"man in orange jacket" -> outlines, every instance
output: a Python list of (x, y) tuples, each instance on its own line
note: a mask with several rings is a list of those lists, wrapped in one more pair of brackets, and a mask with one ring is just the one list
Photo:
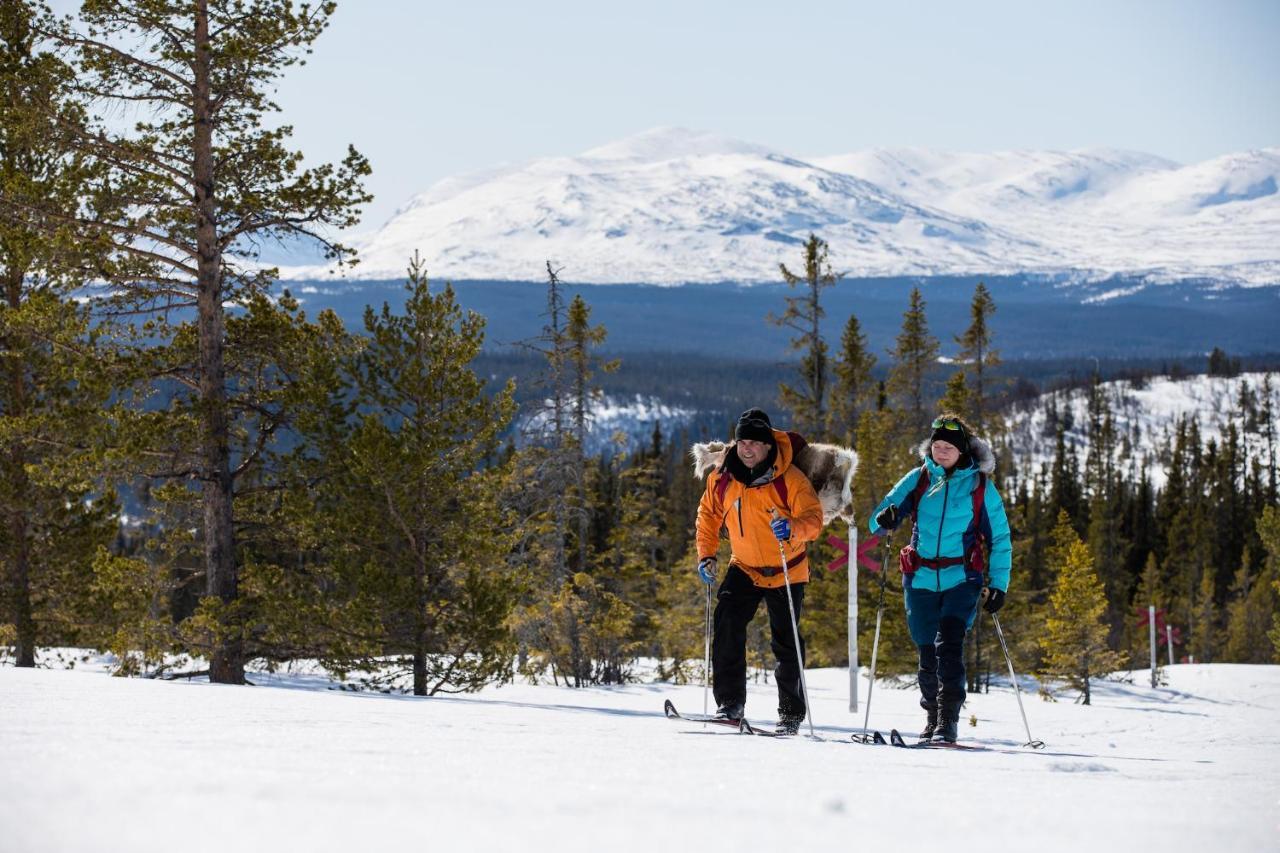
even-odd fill
[(778, 662), (775, 672), (779, 696), (778, 731), (794, 735), (807, 711), (801, 680), (802, 659), (798, 661), (778, 543), (786, 555), (792, 602), (798, 625), (809, 569), (805, 544), (818, 538), (824, 519), (817, 494), (807, 477), (792, 465), (793, 446), (786, 432), (773, 429), (767, 413), (752, 408), (741, 415), (735, 429), (735, 441), (727, 450), (723, 464), (709, 475), (697, 515), (698, 572), (707, 585), (715, 582), (720, 533), (727, 530), (732, 560), (718, 591), (713, 620), (713, 675), (717, 714), (730, 719), (742, 719), (746, 697), (746, 629), (763, 598), (769, 615), (771, 647)]

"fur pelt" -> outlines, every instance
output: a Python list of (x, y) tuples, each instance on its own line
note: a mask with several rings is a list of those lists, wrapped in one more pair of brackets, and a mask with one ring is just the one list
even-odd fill
[[(793, 464), (806, 475), (814, 487), (822, 507), (824, 525), (838, 516), (851, 524), (855, 523), (852, 502), (852, 484), (858, 461), (857, 453), (851, 449), (830, 444), (814, 443), (805, 445), (793, 459)], [(729, 445), (719, 441), (694, 444), (691, 449), (695, 477), (704, 478), (708, 472), (722, 465)]]

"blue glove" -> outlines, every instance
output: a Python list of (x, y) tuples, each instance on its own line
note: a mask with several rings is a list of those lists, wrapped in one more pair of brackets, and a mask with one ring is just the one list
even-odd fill
[(697, 569), (699, 575), (701, 579), (705, 584), (710, 585), (714, 583), (716, 579), (717, 567), (717, 557), (706, 557), (699, 561)]
[(787, 519), (780, 516), (775, 516), (770, 523), (770, 526), (776, 539), (781, 542), (791, 539), (791, 526)]

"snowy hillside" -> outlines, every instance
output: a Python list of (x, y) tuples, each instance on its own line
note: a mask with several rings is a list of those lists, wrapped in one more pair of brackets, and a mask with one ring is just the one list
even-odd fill
[[(657, 129), (570, 157), (550, 158), (442, 181), (409, 201), (371, 237), (356, 241), (362, 259), (354, 276), (366, 279), (398, 279), (416, 249), (435, 278), (539, 280), (547, 258), (562, 266), (565, 281), (661, 283), (778, 281), (778, 262), (796, 265), (799, 245), (812, 230), (830, 242), (834, 267), (852, 276), (1039, 273), (1097, 279), (1121, 272), (1157, 282), (1200, 276), (1246, 284), (1280, 284), (1280, 148), (1241, 153), (1186, 167), (1150, 155), (1123, 151), (951, 153), (924, 150), (874, 151), (805, 160), (740, 141), (678, 129)], [(327, 272), (318, 266), (286, 269), (286, 278), (320, 278)]]
[[(685, 425), (697, 414), (696, 410), (668, 403), (655, 397), (636, 394), (628, 398), (618, 398), (604, 394), (592, 403), (588, 414), (586, 448), (588, 453), (597, 454), (609, 448), (627, 450), (636, 445), (644, 445), (652, 434), (655, 423), (661, 424), (661, 428), (669, 433)], [(528, 436), (537, 433), (549, 424), (549, 414), (539, 413), (532, 416), (524, 416), (518, 420), (514, 431), (517, 436)], [(620, 435), (624, 439), (619, 447), (618, 442)]]
[[(1195, 417), (1204, 443), (1212, 438), (1220, 443), (1231, 421), (1241, 430), (1238, 400), (1245, 385), (1261, 400), (1263, 373), (1249, 373), (1234, 377), (1193, 376), (1180, 379), (1159, 376), (1139, 384), (1125, 379), (1102, 384), (1115, 418), (1116, 435), (1133, 449), (1128, 462), (1136, 469), (1171, 445), (1178, 419)], [(1019, 458), (1019, 470), (1026, 472), (1052, 461), (1056, 440), (1048, 412), (1056, 408), (1060, 420), (1068, 426), (1064, 438), (1075, 449), (1082, 464), (1088, 452), (1088, 389), (1082, 388), (1067, 392), (1047, 394), (1032, 403), (1017, 407), (1010, 420), (1012, 445)], [(1262, 436), (1257, 431), (1241, 434), (1241, 440), (1251, 458), (1262, 458), (1266, 448)], [(1276, 435), (1280, 434), (1280, 376), (1271, 375)], [(1162, 465), (1147, 464), (1146, 469), (1157, 489), (1165, 483)]]
[[(1014, 695), (1006, 684), (971, 698), (963, 713), (961, 739), (989, 747), (979, 752), (908, 750), (852, 743), (863, 716), (848, 712), (844, 670), (812, 670), (809, 682), (820, 741), (756, 738), (662, 717), (666, 697), (687, 710), (702, 710), (702, 687), (651, 683), (577, 690), (519, 683), (464, 696), (425, 698), (335, 692), (317, 677), (251, 675), (258, 688), (111, 678), (98, 671), (0, 668), (0, 783), (7, 799), (0, 820), (5, 853), (225, 851), (634, 851), (937, 850), (941, 839), (960, 850), (1054, 852), (1145, 850), (1230, 853), (1274, 850), (1280, 823), (1280, 733), (1280, 666), (1180, 665), (1167, 668), (1168, 686), (1151, 689), (1141, 671), (1128, 683), (1100, 684), (1091, 707), (1038, 701), (1029, 679), (1026, 709), (1033, 735), (1048, 746), (1028, 751)], [(874, 693), (871, 726), (914, 728), (922, 719), (914, 692), (882, 688)], [(751, 685), (747, 713), (770, 723), (776, 696), (770, 684)]]

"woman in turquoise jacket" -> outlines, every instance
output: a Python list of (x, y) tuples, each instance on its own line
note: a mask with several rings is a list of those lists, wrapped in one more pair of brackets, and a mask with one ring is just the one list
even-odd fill
[[(895, 530), (908, 516), (914, 520), (911, 540), (900, 556), (910, 637), (919, 650), (919, 684), (928, 721), (920, 739), (955, 743), (960, 711), (966, 696), (963, 648), (966, 635), (975, 618), (984, 587), (984, 567), (989, 575), (983, 608), (994, 614), (1004, 603), (1011, 570), (1010, 532), (1003, 504), (990, 476), (994, 469), (994, 456), (988, 443), (974, 435), (966, 423), (952, 414), (934, 419), (930, 438), (920, 446), (923, 464), (904, 475), (874, 511), (871, 529)], [(983, 550), (989, 550), (989, 564), (984, 558)]]

